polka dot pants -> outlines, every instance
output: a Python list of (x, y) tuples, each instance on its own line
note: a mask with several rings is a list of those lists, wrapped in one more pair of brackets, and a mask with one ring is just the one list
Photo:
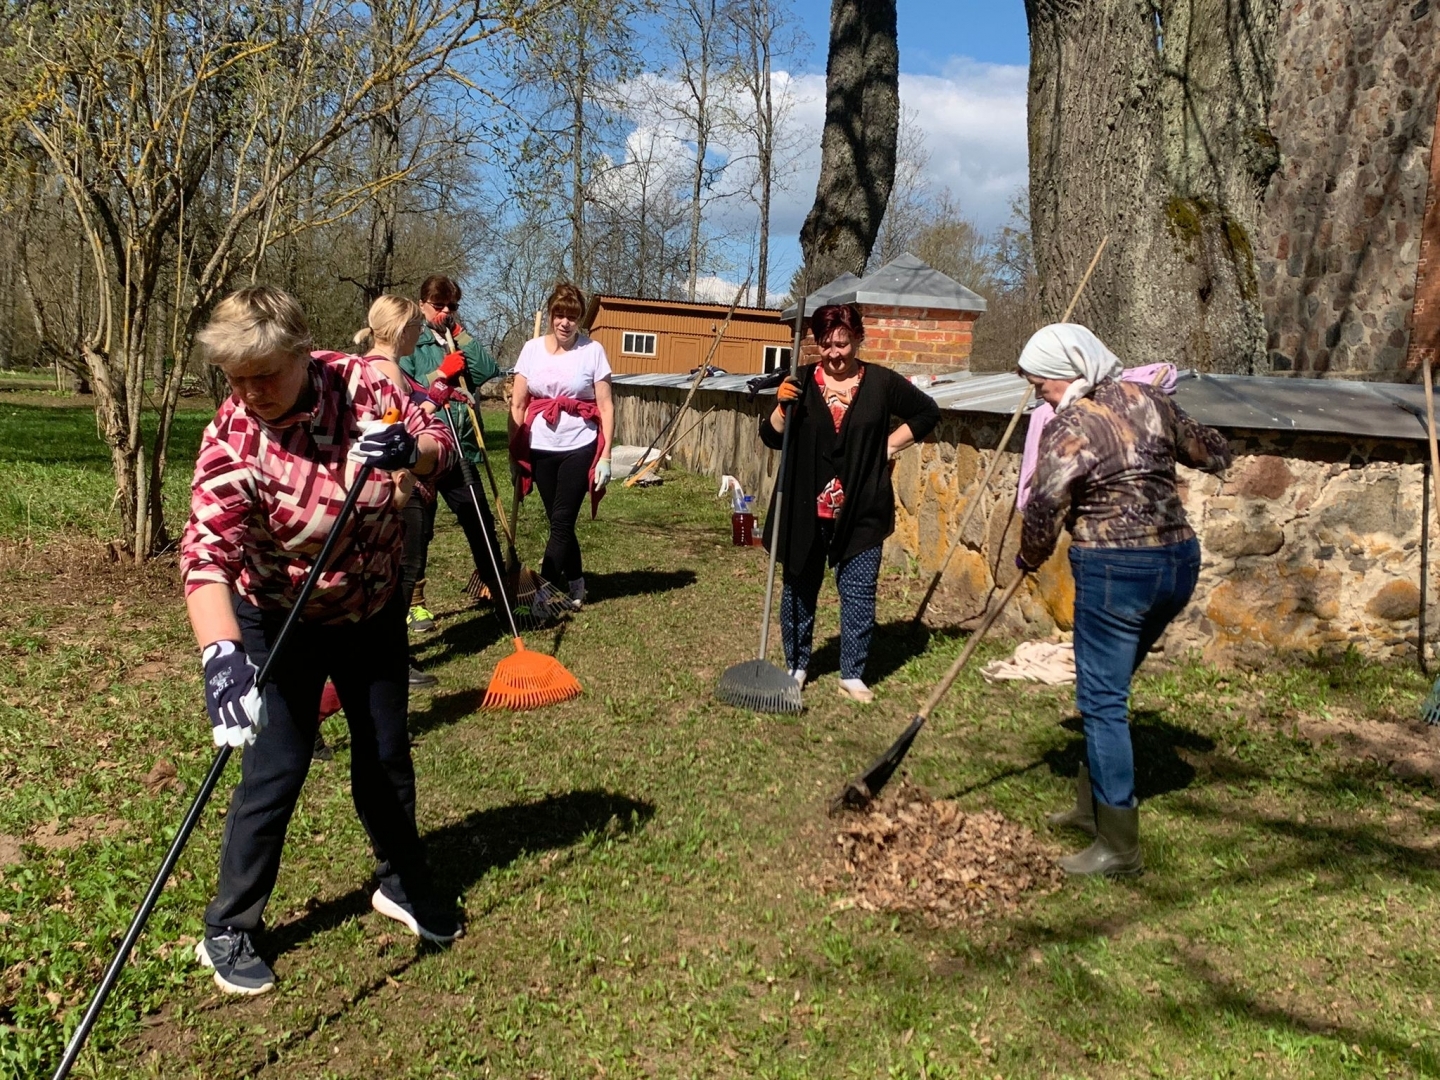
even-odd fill
[[(875, 599), (882, 547), (876, 546), (840, 562), (834, 570), (840, 598), (840, 674), (844, 679), (862, 679), (875, 622)], [(788, 669), (808, 668), (810, 664), (817, 598), (824, 574), (830, 529), (827, 523), (818, 530), (816, 542), (804, 566), (795, 573), (786, 565), (780, 612), (783, 647)]]

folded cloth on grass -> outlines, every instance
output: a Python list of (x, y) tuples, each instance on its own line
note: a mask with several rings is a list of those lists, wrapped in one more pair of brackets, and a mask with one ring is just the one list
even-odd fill
[(1041, 683), (1052, 686), (1073, 683), (1075, 679), (1073, 644), (1033, 641), (1021, 643), (1011, 658), (993, 661), (982, 668), (982, 675), (989, 682), (1015, 680)]

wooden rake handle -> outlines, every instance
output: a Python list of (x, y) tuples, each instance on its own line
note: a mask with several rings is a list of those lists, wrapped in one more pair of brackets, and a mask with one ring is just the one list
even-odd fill
[[(956, 552), (962, 544), (964, 536), (971, 520), (979, 507), (1002, 460), (1011, 438), (1033, 394), (1033, 386), (1028, 385), (995, 449), (987, 469), (967, 507), (951, 544), (937, 571), (937, 575), (943, 576)], [(923, 618), (923, 608), (920, 614)]]
[(1021, 572), (1002, 595), (996, 606), (987, 614), (978, 628), (974, 631), (961, 652), (918, 713), (920, 717), (927, 720), (931, 712), (943, 698), (997, 618), (1029, 575)]

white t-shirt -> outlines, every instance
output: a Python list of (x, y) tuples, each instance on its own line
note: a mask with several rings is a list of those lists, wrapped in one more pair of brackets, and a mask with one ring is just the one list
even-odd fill
[[(602, 344), (582, 334), (573, 349), (553, 355), (546, 350), (544, 337), (530, 340), (523, 346), (514, 370), (526, 379), (531, 398), (568, 397), (590, 401), (596, 400), (594, 387), (597, 382), (611, 375), (611, 369)], [(553, 430), (540, 415), (533, 420), (530, 443), (533, 449), (548, 451), (570, 451), (592, 444), (598, 436), (598, 420), (587, 421), (568, 413), (561, 413)]]

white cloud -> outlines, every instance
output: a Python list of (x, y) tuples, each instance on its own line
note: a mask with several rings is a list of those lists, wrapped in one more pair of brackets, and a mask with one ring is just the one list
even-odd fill
[[(991, 231), (1008, 222), (1012, 200), (1027, 184), (1026, 66), (982, 63), (956, 55), (935, 75), (900, 74), (901, 107), (916, 118), (930, 159), (922, 177), (933, 192), (948, 187), (963, 211), (984, 231)], [(786, 136), (799, 150), (793, 162), (783, 169), (772, 207), (771, 237), (772, 249), (771, 289), (785, 287), (798, 260), (798, 231), (813, 201), (818, 177), (825, 94), (824, 75), (775, 72), (775, 87), (793, 96)], [(642, 157), (641, 147), (648, 143), (661, 151), (665, 173), (672, 178), (688, 174), (693, 145), (686, 142), (682, 125), (654, 104), (677, 101), (682, 91), (657, 75), (646, 75), (629, 85), (626, 92), (636, 124), (629, 140), (629, 157)], [(734, 193), (747, 187), (750, 156), (743, 145), (712, 142), (712, 160), (739, 159), (711, 195), (729, 195), (712, 203), (706, 215), (711, 228), (721, 234), (731, 264), (741, 268), (752, 259), (756, 212), (752, 202)], [(737, 283), (714, 279), (716, 292), (732, 298), (742, 272), (733, 274)]]
[[(930, 159), (924, 175), (932, 189), (949, 188), (964, 211), (988, 232), (1009, 220), (1011, 199), (1027, 184), (1026, 90), (1027, 70), (1024, 66), (982, 63), (956, 56), (939, 75), (900, 74), (901, 108), (916, 115)], [(775, 231), (796, 235), (813, 200), (819, 170), (820, 140), (824, 116), (824, 76), (803, 74), (794, 81), (797, 101), (793, 122), (802, 128), (807, 151), (797, 164), (793, 181), (777, 208)]]

